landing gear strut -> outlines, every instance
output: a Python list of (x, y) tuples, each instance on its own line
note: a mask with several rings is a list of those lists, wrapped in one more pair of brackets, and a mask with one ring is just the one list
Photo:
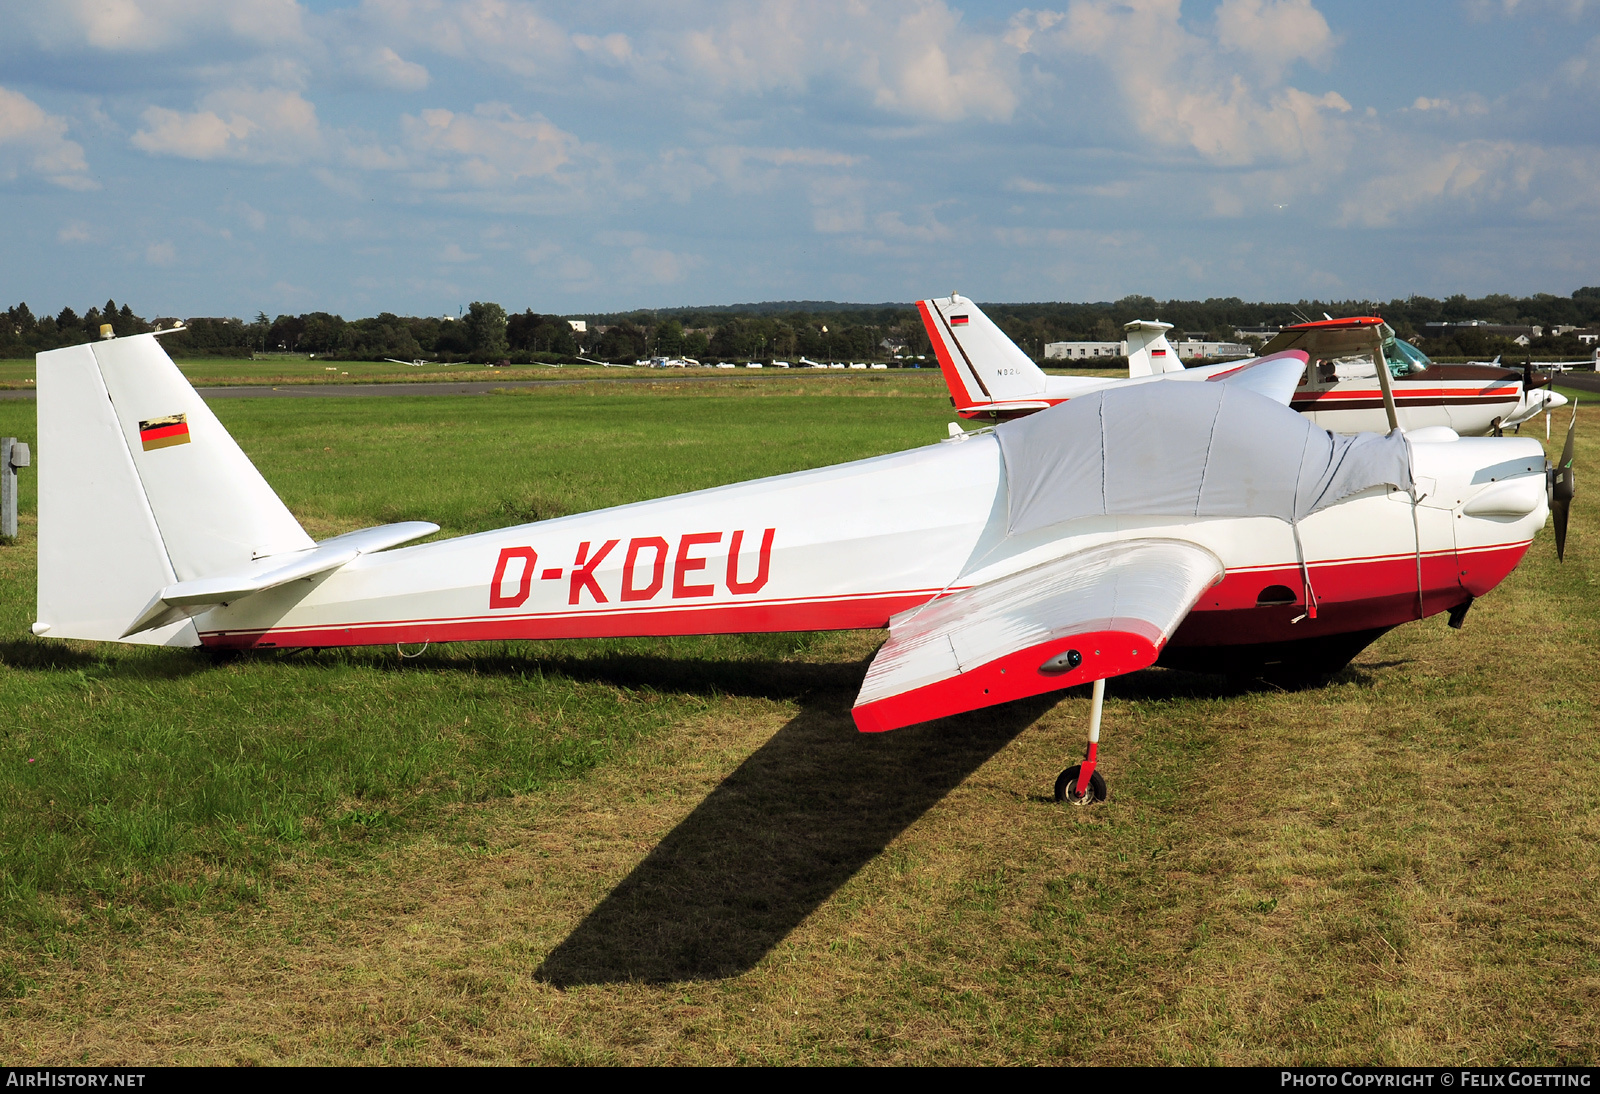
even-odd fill
[(1072, 766), (1062, 772), (1056, 781), (1054, 795), (1057, 802), (1068, 802), (1079, 805), (1106, 800), (1108, 792), (1105, 779), (1096, 769), (1097, 748), (1102, 717), (1105, 683), (1103, 678), (1093, 683), (1091, 716), (1085, 760), (1082, 764)]

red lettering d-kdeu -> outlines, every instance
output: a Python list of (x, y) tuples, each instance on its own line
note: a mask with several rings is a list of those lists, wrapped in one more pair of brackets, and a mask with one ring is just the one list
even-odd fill
[[(530, 547), (515, 547), (501, 549), (491, 584), (490, 609), (519, 607), (528, 599), (537, 559), (536, 552)], [(512, 596), (503, 595), (504, 579), (511, 559), (523, 559), (523, 565), (516, 594)]]
[[(658, 536), (634, 538), (630, 541), (623, 568), (620, 598), (624, 601), (636, 601), (649, 600), (663, 588), (669, 545), (664, 538)], [(635, 585), (635, 570), (639, 553), (646, 548), (655, 551), (652, 577), (648, 586), (640, 588)]]
[(569, 604), (578, 605), (581, 592), (586, 588), (597, 603), (606, 603), (608, 600), (594, 579), (594, 571), (620, 541), (615, 539), (605, 541), (601, 547), (590, 557), (591, 541), (585, 541), (580, 544), (570, 577), (569, 596)]
[(681, 536), (674, 567), (673, 598), (711, 596), (715, 594), (715, 586), (711, 584), (689, 584), (686, 579), (691, 572), (705, 569), (707, 558), (690, 556), (689, 551), (696, 546), (720, 543), (722, 536), (721, 532), (685, 534)]
[(741, 529), (733, 532), (727, 559), (726, 583), (731, 593), (744, 594), (758, 592), (768, 582), (771, 553), (775, 532), (775, 528), (767, 528), (764, 533), (759, 551), (757, 575), (754, 580), (747, 582), (738, 581), (739, 556), (744, 533)]

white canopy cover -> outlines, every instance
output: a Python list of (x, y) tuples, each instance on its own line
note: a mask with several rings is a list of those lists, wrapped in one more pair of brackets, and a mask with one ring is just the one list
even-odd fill
[(1224, 383), (1153, 383), (1083, 395), (1034, 415), (1000, 425), (996, 430), (1005, 465), (1009, 492), (1008, 535), (1017, 536), (1075, 518), (1102, 515), (1146, 515), (1212, 517), (1272, 516), (1293, 523), (1350, 495), (1377, 485), (1413, 490), (1409, 450), (1402, 433), (1334, 435), (1289, 408), (1237, 385)]

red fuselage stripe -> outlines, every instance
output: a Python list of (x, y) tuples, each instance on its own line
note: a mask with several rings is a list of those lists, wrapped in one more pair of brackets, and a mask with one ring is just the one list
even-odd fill
[[(908, 590), (843, 597), (779, 600), (645, 610), (618, 610), (407, 620), (201, 633), (201, 642), (212, 647), (345, 646), (424, 642), (613, 637), (882, 628), (893, 614), (924, 603), (944, 590)], [(1172, 640), (1173, 645), (1220, 645), (1284, 640), (1394, 625), (1417, 617), (1417, 555), (1400, 554), (1315, 562), (1308, 567), (1319, 606), (1318, 620), (1293, 622), (1302, 613), (1300, 569), (1292, 564), (1235, 569), (1203, 596)], [(1528, 541), (1422, 555), (1424, 615), (1446, 610), (1470, 595), (1481, 595), (1509, 574), (1529, 547)], [(1294, 604), (1256, 606), (1262, 590), (1277, 584), (1288, 588), (1295, 596)]]

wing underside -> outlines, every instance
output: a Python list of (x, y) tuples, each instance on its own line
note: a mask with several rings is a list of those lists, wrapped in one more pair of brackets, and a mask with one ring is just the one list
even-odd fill
[(883, 731), (1138, 670), (1151, 664), (1202, 593), (1223, 577), (1223, 565), (1210, 551), (1186, 541), (1149, 539), (1117, 542), (1085, 550), (943, 597), (891, 621), (889, 639), (874, 657), (852, 713), (860, 730)]

